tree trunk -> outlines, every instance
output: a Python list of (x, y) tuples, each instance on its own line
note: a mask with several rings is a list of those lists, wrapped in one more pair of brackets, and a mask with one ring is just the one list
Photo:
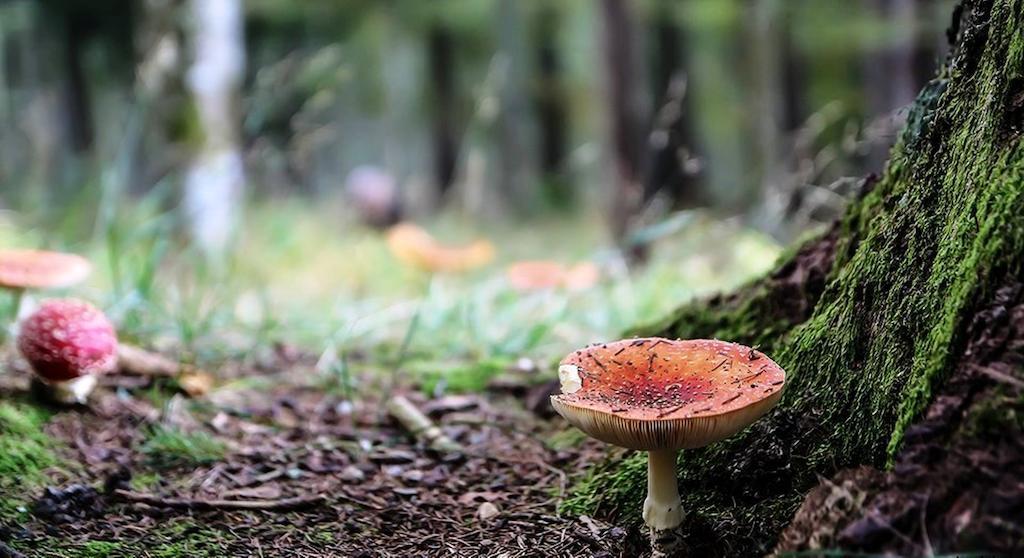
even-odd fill
[[(640, 106), (638, 87), (640, 80), (635, 62), (637, 37), (634, 27), (631, 0), (602, 0), (601, 7), (604, 34), (603, 38), (607, 103), (611, 120), (609, 128), (613, 174), (613, 180), (610, 212), (611, 228), (613, 236), (620, 244), (624, 244), (628, 233), (642, 209), (643, 193), (641, 160), (642, 146), (642, 111)], [(630, 255), (635, 259), (643, 259), (642, 248), (634, 248)]]
[(649, 200), (660, 192), (668, 196), (674, 206), (686, 206), (696, 204), (699, 175), (701, 164), (696, 154), (696, 135), (693, 130), (692, 121), (694, 113), (688, 88), (688, 79), (686, 55), (688, 46), (683, 28), (673, 19), (671, 2), (662, 1), (657, 4), (652, 33), (654, 45), (651, 54), (654, 60), (653, 85), (657, 109), (652, 130), (647, 143), (649, 151), (650, 163), (646, 178), (644, 198)]
[(239, 138), (240, 120), (238, 112), (239, 88), (244, 72), (244, 46), (242, 38), (243, 10), (241, 0), (192, 0), (191, 6), (194, 17), (194, 61), (189, 71), (188, 86), (193, 96), (198, 125), (203, 135), (186, 177), (184, 206), (193, 238), (201, 249), (209, 255), (220, 255), (233, 240), (238, 223), (245, 181)]
[[(919, 18), (916, 0), (870, 0), (869, 4), (877, 17), (887, 25), (899, 29), (900, 36), (887, 39), (887, 44), (874, 48), (869, 47), (864, 61), (865, 93), (869, 118), (882, 117), (912, 103), (917, 87), (916, 73), (918, 65), (916, 58), (916, 23)], [(873, 142), (866, 158), (867, 172), (880, 172), (885, 163), (890, 144), (882, 141)]]
[(434, 173), (437, 186), (437, 198), (442, 199), (448, 191), (455, 178), (458, 155), (457, 120), (457, 103), (455, 87), (455, 76), (453, 39), (452, 32), (440, 23), (431, 27), (428, 32), (427, 42), (428, 64), (430, 77), (433, 112), (432, 117), (434, 142)]
[[(736, 292), (684, 306), (667, 319), (634, 332), (686, 338), (715, 337), (758, 346), (788, 371), (787, 391), (777, 408), (749, 429), (727, 441), (702, 450), (682, 452), (678, 472), (686, 516), (683, 532), (695, 555), (753, 556), (769, 552), (804, 496), (821, 478), (846, 468), (902, 463), (926, 446), (923, 475), (960, 456), (941, 449), (954, 434), (984, 440), (985, 451), (1022, 457), (1021, 415), (1024, 399), (1005, 392), (1020, 387), (1024, 316), (1024, 146), (1024, 0), (965, 0), (954, 21), (955, 46), (943, 70), (918, 96), (884, 173), (828, 232), (784, 257), (776, 271)], [(1024, 506), (1018, 479), (1009, 496), (997, 491), (998, 473), (981, 475), (972, 467), (962, 485), (975, 505), (971, 517), (956, 497), (927, 496), (928, 484), (914, 502), (928, 504), (889, 530), (882, 525), (857, 544), (864, 551), (882, 552), (910, 544), (889, 532), (901, 528), (922, 542), (912, 555), (969, 547), (1011, 553), (1020, 550), (1020, 520), (1006, 507), (1001, 519), (1009, 536), (973, 523), (994, 491)], [(645, 456), (620, 451), (579, 483), (565, 505), (567, 512), (612, 514), (625, 521), (637, 521), (645, 488)], [(870, 532), (872, 509), (856, 503), (842, 519), (822, 519), (816, 523), (836, 527), (831, 544), (856, 539), (853, 527)], [(948, 395), (963, 377), (977, 383), (961, 409), (948, 409)], [(944, 428), (921, 428), (921, 418), (952, 417)], [(952, 517), (968, 522), (965, 530), (934, 523)], [(934, 490), (949, 479), (933, 478)]]
[(535, 100), (539, 131), (539, 164), (542, 175), (543, 196), (550, 206), (565, 208), (572, 206), (573, 194), (572, 185), (566, 173), (565, 165), (568, 148), (568, 112), (562, 65), (556, 40), (561, 23), (560, 12), (554, 5), (545, 4), (537, 10), (535, 17), (535, 62), (538, 74), (538, 83)]
[(527, 68), (529, 52), (525, 43), (523, 9), (518, 0), (499, 0), (498, 5), (498, 45), (503, 66), (501, 75), (499, 97), (500, 107), (497, 124), (499, 151), (498, 155), (500, 172), (496, 178), (500, 193), (498, 199), (502, 206), (524, 212), (533, 206), (535, 178), (534, 159), (531, 152), (530, 140), (532, 136), (533, 116), (526, 92)]

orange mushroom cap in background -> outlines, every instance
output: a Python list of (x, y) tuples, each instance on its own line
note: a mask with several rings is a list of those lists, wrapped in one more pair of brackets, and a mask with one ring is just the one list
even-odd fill
[(495, 251), (493, 245), (486, 239), (477, 240), (465, 246), (456, 247), (444, 246), (422, 228), (412, 223), (401, 223), (390, 228), (387, 235), (388, 246), (395, 257), (407, 265), (429, 272), (461, 272), (481, 267), (493, 260)]
[(573, 352), (562, 361), (559, 371), (564, 393), (550, 397), (553, 407), (572, 424), (595, 438), (622, 447), (641, 450), (685, 449), (701, 447), (728, 437), (749, 425), (769, 410), (781, 398), (786, 374), (777, 364), (761, 352), (738, 344), (714, 340), (694, 340), (676, 341), (659, 338), (642, 338), (595, 345)]
[(581, 262), (572, 266), (566, 270), (563, 279), (563, 284), (565, 288), (571, 291), (580, 291), (588, 289), (597, 284), (600, 279), (601, 272), (597, 265), (592, 262)]
[(514, 263), (508, 266), (505, 273), (507, 281), (514, 289), (524, 291), (550, 289), (558, 287), (562, 284), (565, 272), (565, 268), (561, 263), (543, 260), (535, 261), (522, 261)]
[(585, 290), (595, 285), (600, 277), (600, 272), (597, 266), (590, 262), (581, 262), (570, 267), (558, 262), (546, 260), (522, 261), (511, 264), (506, 270), (505, 274), (508, 282), (514, 289), (522, 291), (539, 290), (562, 288), (572, 291)]
[(11, 250), (0, 250), (0, 287), (15, 289), (41, 289), (69, 287), (82, 281), (90, 274), (92, 267), (88, 260), (78, 255), (46, 251), (9, 249)]

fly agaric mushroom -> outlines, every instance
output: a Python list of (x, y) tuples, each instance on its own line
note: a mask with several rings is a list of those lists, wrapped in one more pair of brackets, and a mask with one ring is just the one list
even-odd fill
[(72, 299), (46, 300), (40, 308), (24, 320), (18, 338), (18, 349), (55, 400), (62, 403), (84, 403), (97, 382), (96, 375), (108, 372), (113, 369), (117, 361), (117, 339), (113, 325), (100, 310), (85, 302)]
[(15, 296), (15, 317), (20, 309), (22, 295), (26, 289), (48, 289), (69, 287), (85, 279), (91, 271), (91, 264), (85, 259), (77, 255), (47, 251), (12, 249), (8, 250), (0, 250), (0, 287), (13, 291)]
[(551, 397), (552, 405), (566, 420), (592, 437), (622, 447), (649, 452), (648, 491), (643, 510), (643, 519), (655, 532), (673, 529), (682, 522), (682, 513), (675, 472), (677, 450), (704, 447), (728, 437), (748, 426), (768, 411), (780, 399), (785, 381), (785, 372), (762, 352), (738, 344), (713, 340), (671, 340), (659, 338), (640, 338), (590, 346), (572, 353), (561, 362), (558, 370), (562, 393)]
[(411, 223), (401, 223), (389, 229), (387, 235), (388, 246), (396, 258), (408, 265), (430, 272), (459, 272), (466, 271), (488, 264), (494, 257), (494, 247), (487, 239), (479, 239), (465, 246), (455, 247), (442, 245), (424, 229)]

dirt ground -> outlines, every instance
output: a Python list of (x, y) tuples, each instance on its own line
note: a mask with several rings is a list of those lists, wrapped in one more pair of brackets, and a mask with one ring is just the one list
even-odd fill
[[(195, 402), (177, 394), (159, 408), (142, 395), (144, 388), (102, 390), (91, 409), (60, 410), (49, 422), (46, 432), (66, 444), (62, 457), (82, 466), (32, 498), (31, 519), (24, 525), (6, 525), (0, 533), (0, 556), (120, 556), (533, 556), (619, 556), (624, 552), (627, 531), (592, 518), (559, 517), (556, 507), (572, 476), (603, 455), (607, 448), (577, 439), (559, 445), (557, 432), (565, 427), (543, 410), (540, 416), (524, 408), (522, 401), (540, 400), (546, 387), (504, 382), (480, 395), (452, 395), (430, 400), (415, 392), (407, 393), (464, 451), (438, 455), (386, 416), (378, 399), (360, 398), (354, 406), (301, 380), (311, 372), (305, 363), (290, 363), (284, 372), (244, 371), (266, 388), (224, 387)], [(221, 442), (225, 454), (207, 463), (188, 463), (170, 446), (160, 453), (146, 448), (145, 437), (156, 428), (202, 433), (203, 439)], [(106, 378), (107, 387), (140, 383), (138, 379), (113, 376)], [(232, 509), (240, 501), (274, 509)], [(24, 385), (6, 385), (6, 395), (24, 392)]]

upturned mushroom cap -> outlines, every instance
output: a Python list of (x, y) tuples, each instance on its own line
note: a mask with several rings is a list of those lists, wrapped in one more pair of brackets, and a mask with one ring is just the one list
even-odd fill
[(39, 250), (0, 250), (0, 287), (20, 289), (24, 288), (39, 289), (68, 287), (85, 279), (91, 271), (91, 264), (85, 259), (77, 255)]
[(392, 253), (397, 259), (410, 266), (429, 272), (464, 272), (483, 266), (493, 260), (495, 250), (493, 244), (485, 239), (479, 239), (463, 246), (447, 246), (441, 244), (425, 230), (413, 223), (400, 223), (387, 230), (387, 243)]
[(117, 340), (114, 327), (100, 310), (85, 302), (71, 299), (45, 301), (39, 309), (24, 320), (18, 338), (18, 349), (37, 374), (49, 382), (64, 382), (84, 375), (106, 373), (115, 367), (117, 359)]
[(623, 447), (641, 450), (683, 449), (701, 447), (728, 437), (752, 423), (774, 406), (781, 396), (785, 381), (785, 372), (763, 353), (738, 344), (713, 340), (694, 340), (676, 341), (659, 338), (642, 338), (595, 345), (573, 352), (562, 361), (558, 372), (564, 393), (550, 397), (553, 407), (568, 421), (594, 438)]
[(554, 261), (538, 260), (536, 261), (524, 261), (516, 262), (508, 266), (505, 273), (507, 281), (514, 289), (522, 291), (553, 289), (561, 285), (566, 271), (564, 265)]

